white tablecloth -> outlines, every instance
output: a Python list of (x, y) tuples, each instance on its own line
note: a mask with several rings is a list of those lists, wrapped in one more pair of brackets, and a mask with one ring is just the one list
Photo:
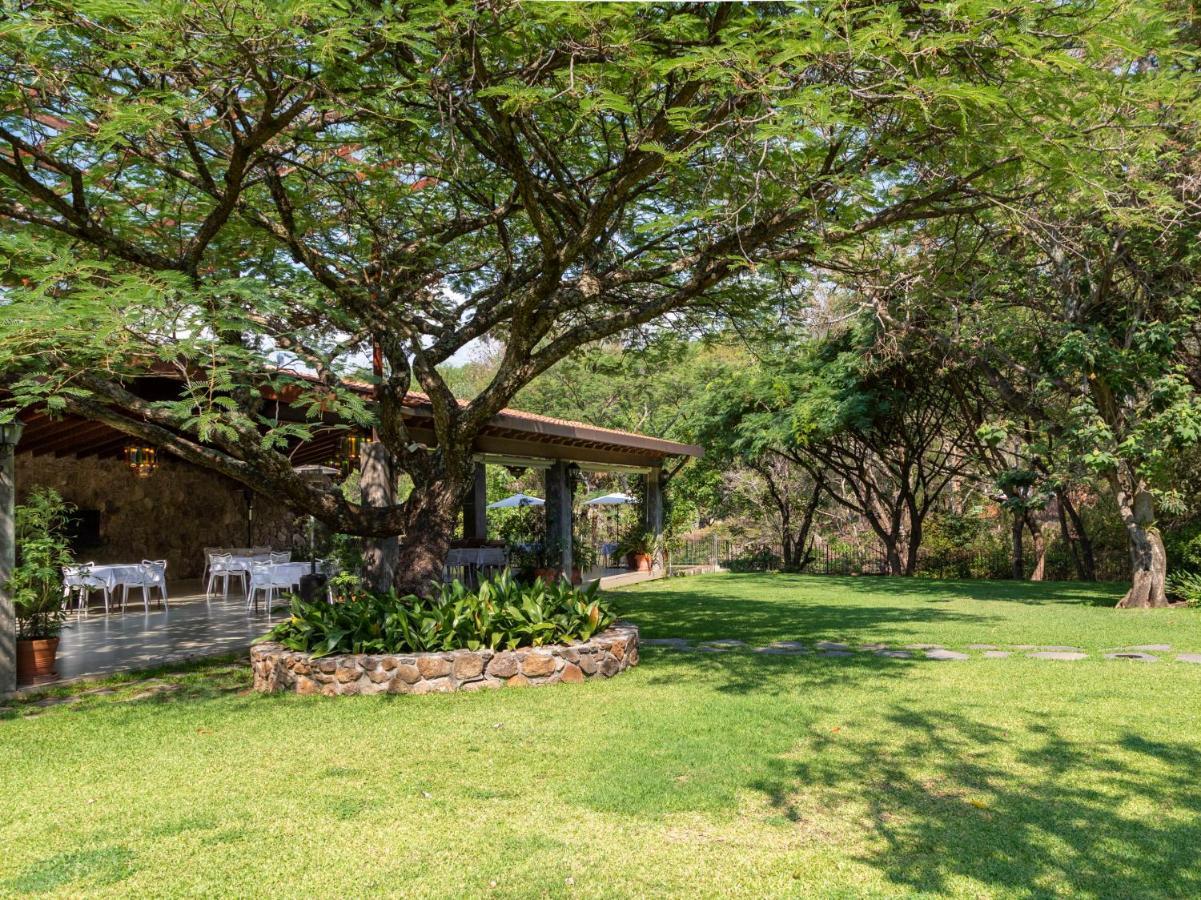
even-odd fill
[(270, 563), (270, 557), (266, 554), (253, 556), (243, 555), (232, 555), (228, 566), (231, 571), (244, 571), (249, 572), (253, 564)]
[(448, 553), (446, 560), (446, 567), (457, 567), (473, 565), (480, 567), (502, 567), (507, 564), (506, 553), (503, 548), (453, 548)]
[(122, 585), (139, 586), (143, 584), (145, 577), (143, 567), (139, 564), (114, 564), (112, 565), (97, 565), (90, 568), (89, 573), (92, 578), (105, 584), (110, 591)]

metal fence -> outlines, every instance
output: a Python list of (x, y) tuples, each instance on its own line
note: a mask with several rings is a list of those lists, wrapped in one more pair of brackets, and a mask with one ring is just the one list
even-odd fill
[[(914, 575), (942, 579), (1012, 579), (1014, 575), (1012, 556), (1006, 549), (984, 550), (968, 549), (938, 551), (919, 549)], [(884, 551), (878, 547), (832, 547), (828, 545), (815, 551), (802, 570), (808, 574), (837, 576), (870, 575), (888, 575), (888, 563)], [(721, 557), (722, 566), (733, 571), (773, 571), (781, 568), (783, 556), (781, 545), (761, 544), (737, 547), (725, 542), (728, 552)], [(1052, 545), (1044, 557), (1044, 580), (1078, 581), (1080, 575), (1070, 553), (1062, 546)], [(1095, 561), (1096, 579), (1102, 581), (1122, 581), (1130, 578), (1130, 563), (1127, 553), (1098, 554)], [(1036, 560), (1032, 552), (1024, 555), (1023, 578), (1028, 579), (1034, 571)]]

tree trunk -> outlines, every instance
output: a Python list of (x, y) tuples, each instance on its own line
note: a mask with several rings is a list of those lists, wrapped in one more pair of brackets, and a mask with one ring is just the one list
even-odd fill
[(1132, 566), (1132, 586), (1116, 606), (1120, 608), (1137, 608), (1162, 607), (1167, 605), (1165, 586), (1167, 570), (1166, 556), (1162, 540), (1154, 525), (1154, 499), (1144, 482), (1136, 482), (1133, 489), (1128, 490), (1120, 485), (1114, 475), (1115, 495), (1129, 541)]
[(1082, 518), (1066, 493), (1061, 491), (1059, 494), (1061, 518), (1064, 514), (1070, 521), (1075, 535), (1074, 539), (1068, 536), (1066, 521), (1062, 525), (1065, 531), (1065, 539), (1072, 542), (1073, 556), (1082, 579), (1088, 581), (1096, 581), (1097, 577), (1095, 554), (1093, 547)]
[(884, 540), (887, 574), (897, 576), (906, 574), (900, 551), (899, 543), (895, 536), (890, 536)]
[(406, 503), (406, 529), (399, 541), (392, 586), (398, 594), (428, 595), (432, 583), (441, 581), (446, 559), (453, 536), (459, 508), (468, 485), (455, 483), (448, 479), (441, 479), (415, 488)]
[(1041, 522), (1027, 510), (1024, 516), (1027, 527), (1031, 534), (1033, 550), (1035, 555), (1035, 563), (1029, 581), (1039, 582), (1043, 581), (1045, 576), (1046, 542), (1043, 533)]
[(1024, 525), (1022, 510), (1014, 509), (1011, 527), (1012, 559), (1012, 577), (1015, 581), (1024, 579)]
[[(361, 501), (364, 506), (385, 508), (395, 505), (396, 474), (391, 455), (381, 442), (366, 442), (360, 452), (360, 489)], [(377, 592), (386, 591), (393, 583), (398, 561), (398, 537), (381, 538), (369, 538), (364, 541), (364, 578), (368, 589)]]

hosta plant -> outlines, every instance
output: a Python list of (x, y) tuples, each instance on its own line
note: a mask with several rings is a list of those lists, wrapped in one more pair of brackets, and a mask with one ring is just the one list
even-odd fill
[(473, 590), (458, 582), (436, 585), (427, 597), (356, 592), (344, 601), (330, 604), (324, 598), (309, 602), (293, 598), (290, 617), (273, 628), (263, 639), (278, 642), (286, 648), (319, 656), (349, 653), (396, 653), (488, 648), (494, 650), (587, 640), (613, 622), (616, 615), (597, 592), (597, 582), (582, 591), (565, 582), (522, 584), (506, 572)]

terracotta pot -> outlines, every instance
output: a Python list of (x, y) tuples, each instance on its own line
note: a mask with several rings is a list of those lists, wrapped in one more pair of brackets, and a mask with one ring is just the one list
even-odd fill
[(535, 577), (543, 581), (548, 584), (553, 584), (559, 579), (560, 575), (559, 569), (552, 567), (541, 567), (535, 569), (534, 573)]
[(643, 553), (632, 552), (627, 555), (627, 565), (630, 570), (647, 572), (651, 571), (651, 559), (650, 555)]
[(46, 639), (17, 640), (17, 672), (19, 680), (28, 681), (47, 678), (55, 676), (54, 665), (59, 641), (58, 637)]

